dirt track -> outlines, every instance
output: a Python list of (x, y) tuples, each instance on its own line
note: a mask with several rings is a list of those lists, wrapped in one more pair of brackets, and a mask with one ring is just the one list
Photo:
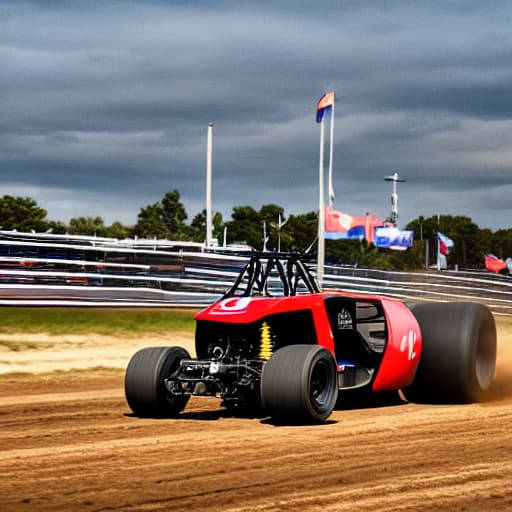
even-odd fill
[(500, 333), (498, 376), (492, 399), (486, 403), (463, 406), (427, 406), (411, 404), (335, 411), (327, 424), (318, 426), (276, 427), (264, 418), (232, 418), (225, 416), (216, 399), (191, 399), (181, 419), (143, 420), (131, 416), (123, 396), (123, 371), (118, 369), (91, 370), (43, 375), (5, 375), (0, 378), (0, 511), (103, 510), (135, 511), (142, 510), (203, 511), (316, 510), (321, 511), (388, 510), (512, 510), (512, 334)]

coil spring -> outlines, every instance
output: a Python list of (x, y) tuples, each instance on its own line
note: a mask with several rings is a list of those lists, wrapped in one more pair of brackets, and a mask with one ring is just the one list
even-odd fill
[(263, 322), (260, 328), (261, 335), (260, 344), (260, 351), (259, 355), (260, 359), (267, 360), (271, 358), (273, 351), (273, 347), (272, 338), (271, 334), (270, 327), (267, 322)]

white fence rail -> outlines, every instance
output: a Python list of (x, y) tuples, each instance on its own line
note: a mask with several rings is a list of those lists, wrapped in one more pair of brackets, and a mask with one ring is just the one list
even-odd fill
[(407, 301), (431, 300), (440, 301), (463, 301), (478, 302), (486, 304), (494, 311), (498, 313), (512, 314), (512, 278), (483, 272), (444, 271), (440, 272), (396, 272), (367, 269), (352, 269), (332, 267), (328, 267), (324, 282), (324, 288), (337, 288), (349, 291), (391, 296)]
[[(69, 270), (51, 270), (50, 260), (31, 259), (32, 268), (18, 267), (0, 268), (0, 305), (73, 305), (106, 306), (201, 307), (211, 303), (221, 296), (234, 280), (247, 259), (235, 256), (183, 254), (183, 269), (165, 272), (148, 266), (141, 266), (130, 273), (126, 273), (126, 265), (117, 269), (110, 264), (93, 270), (89, 264), (84, 265), (82, 270), (76, 271), (81, 262), (71, 261)], [(497, 313), (512, 314), (512, 278), (483, 272), (395, 272), (334, 266), (325, 266), (323, 288), (390, 296), (409, 301), (427, 300), (448, 301), (471, 301), (484, 303)], [(60, 261), (61, 267), (66, 268), (66, 262)]]

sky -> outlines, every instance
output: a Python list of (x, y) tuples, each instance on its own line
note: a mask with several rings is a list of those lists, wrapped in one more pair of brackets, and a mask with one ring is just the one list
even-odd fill
[(383, 179), (395, 171), (407, 182), (398, 184), (400, 227), (421, 215), (466, 215), (482, 228), (512, 228), (512, 2), (471, 0), (418, 2), (382, 0), (280, 1), (213, 0), (181, 1), (69, 0), (55, 1), (0, 0), (0, 194), (34, 198), (48, 212), (47, 219), (67, 222), (74, 216), (100, 216), (108, 223), (135, 224), (140, 209), (161, 200), (168, 190), (178, 190), (190, 220), (205, 207), (207, 125), (214, 124), (212, 206), (229, 221), (234, 207), (275, 204), (284, 208), (286, 216), (318, 210), (320, 131), (315, 119), (316, 103), (327, 90), (336, 92), (333, 149), (334, 208), (356, 216), (370, 212), (385, 219), (390, 213), (391, 184)]

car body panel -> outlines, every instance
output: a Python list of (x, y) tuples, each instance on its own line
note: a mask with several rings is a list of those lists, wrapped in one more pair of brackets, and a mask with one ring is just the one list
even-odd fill
[(422, 350), (422, 339), (420, 327), (415, 317), (406, 305), (399, 301), (382, 298), (381, 302), (384, 309), (388, 331), (387, 344), (379, 370), (373, 383), (373, 391), (381, 391), (399, 389), (409, 385), (412, 381), (419, 363)]
[(199, 321), (208, 321), (238, 324), (250, 324), (264, 319), (270, 316), (305, 310), (311, 310), (318, 343), (328, 349), (336, 356), (333, 330), (326, 309), (326, 300), (339, 299), (381, 304), (385, 316), (387, 333), (384, 351), (373, 380), (372, 388), (375, 392), (402, 388), (410, 383), (414, 377), (420, 358), (422, 347), (421, 331), (417, 321), (407, 306), (399, 300), (378, 296), (332, 291), (285, 297), (229, 297), (222, 299), (196, 314), (195, 319)]

